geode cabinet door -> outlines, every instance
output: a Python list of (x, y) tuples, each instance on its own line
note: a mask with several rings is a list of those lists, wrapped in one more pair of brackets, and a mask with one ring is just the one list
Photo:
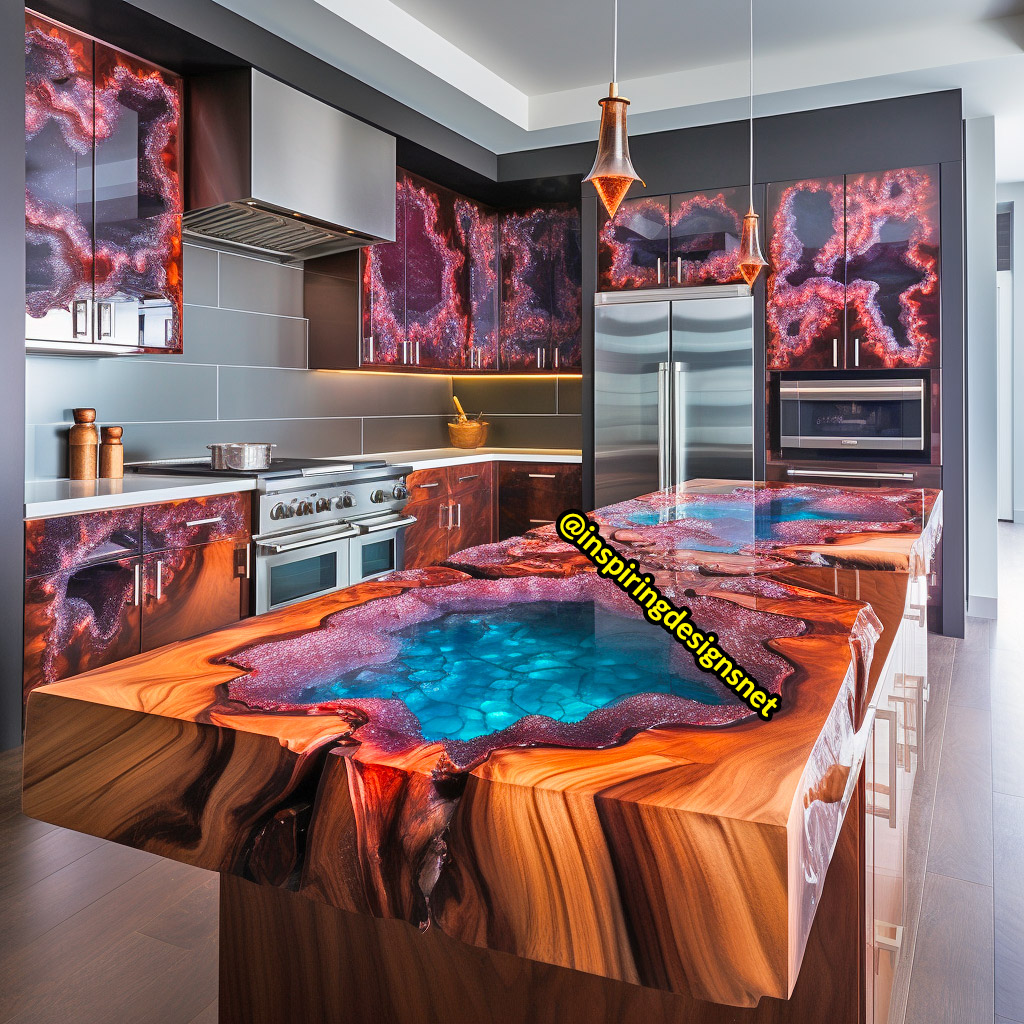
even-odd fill
[(619, 291), (666, 287), (669, 283), (669, 246), (671, 215), (671, 196), (643, 196), (623, 201), (614, 218), (603, 219), (598, 238), (598, 288), (602, 291)]
[(363, 248), (361, 262), (361, 343), (360, 364), (365, 365), (393, 366), (403, 363), (402, 355), (406, 352), (406, 291), (405, 206), (406, 181), (400, 173), (396, 183), (396, 241), (382, 242)]
[(39, 16), (26, 13), (26, 340), (119, 346), (132, 350), (181, 351), (182, 281), (181, 217), (182, 197), (179, 170), (179, 132), (182, 85), (178, 77)]
[(766, 320), (768, 370), (836, 369), (844, 366), (844, 323), (846, 302), (844, 224), (844, 177), (838, 176), (770, 184), (768, 188), (769, 241)]
[(526, 212), (504, 214), (501, 220), (500, 247), (501, 267), (500, 364), (502, 370), (529, 371), (550, 370), (552, 289), (552, 278), (549, 258), (550, 244), (550, 223), (546, 210), (537, 209)]
[(939, 212), (938, 165), (933, 165), (846, 176), (845, 229), (846, 333), (846, 368), (936, 368), (940, 366), (939, 323)]
[(748, 188), (730, 187), (714, 190), (676, 194), (671, 197), (670, 243), (668, 270), (669, 286), (699, 286), (743, 282), (739, 267), (739, 250), (743, 220), (749, 200)]

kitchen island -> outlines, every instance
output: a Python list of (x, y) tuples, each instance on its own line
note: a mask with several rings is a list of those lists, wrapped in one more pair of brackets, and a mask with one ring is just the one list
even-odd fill
[[(631, 1019), (722, 1021), (863, 1020), (865, 755), (880, 695), (888, 685), (909, 708), (905, 634), (913, 577), (910, 565), (873, 572), (822, 566), (787, 549), (784, 568), (754, 573), (670, 569), (662, 587), (782, 700), (772, 721), (760, 720), (643, 617), (629, 597), (593, 573), (471, 575), (450, 566), (409, 571), (274, 612), (31, 693), (25, 749), (25, 810), (32, 816), (221, 872), (222, 1021), (304, 1020), (493, 1021)], [(908, 537), (906, 550), (924, 552), (941, 527), (935, 494), (905, 491), (898, 508), (921, 512), (878, 531), (859, 523), (868, 551), (879, 533)]]

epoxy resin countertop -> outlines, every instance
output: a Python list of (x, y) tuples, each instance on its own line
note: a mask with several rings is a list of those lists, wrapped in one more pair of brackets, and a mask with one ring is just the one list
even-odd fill
[[(794, 988), (867, 743), (874, 654), (902, 625), (909, 580), (907, 571), (874, 572), (871, 605), (813, 588), (788, 563), (787, 575), (688, 575), (661, 588), (782, 702), (769, 722), (750, 711), (654, 625), (614, 583), (591, 572), (488, 578), (445, 567), (406, 571), (275, 612), (31, 692), (27, 714), (24, 808), (33, 817), (294, 892), (343, 910), (434, 927), (457, 941), (721, 1005), (752, 1006), (766, 996), (786, 1001)], [(899, 507), (920, 510), (916, 522), (901, 520), (900, 533), (938, 533), (939, 508), (908, 491)], [(832, 489), (833, 506), (862, 501), (856, 493)]]

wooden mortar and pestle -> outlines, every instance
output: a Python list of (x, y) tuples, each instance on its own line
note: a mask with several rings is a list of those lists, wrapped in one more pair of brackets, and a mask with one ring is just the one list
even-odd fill
[(448, 422), (448, 428), (452, 445), (459, 448), (470, 449), (480, 447), (485, 443), (489, 424), (482, 419), (482, 411), (475, 419), (471, 419), (466, 415), (458, 398), (453, 395), (453, 401), (458, 414), (457, 420)]

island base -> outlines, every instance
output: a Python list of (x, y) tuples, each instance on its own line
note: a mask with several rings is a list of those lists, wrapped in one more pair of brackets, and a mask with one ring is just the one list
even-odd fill
[(849, 811), (831, 864), (798, 982), (790, 1000), (765, 998), (753, 1009), (719, 1005), (463, 944), (434, 928), (422, 933), (407, 923), (342, 911), (285, 890), (255, 884), (226, 873), (221, 875), (220, 920), (220, 1024), (607, 1024), (858, 1024), (864, 1019), (861, 986), (864, 942), (858, 900), (862, 876), (857, 807)]

